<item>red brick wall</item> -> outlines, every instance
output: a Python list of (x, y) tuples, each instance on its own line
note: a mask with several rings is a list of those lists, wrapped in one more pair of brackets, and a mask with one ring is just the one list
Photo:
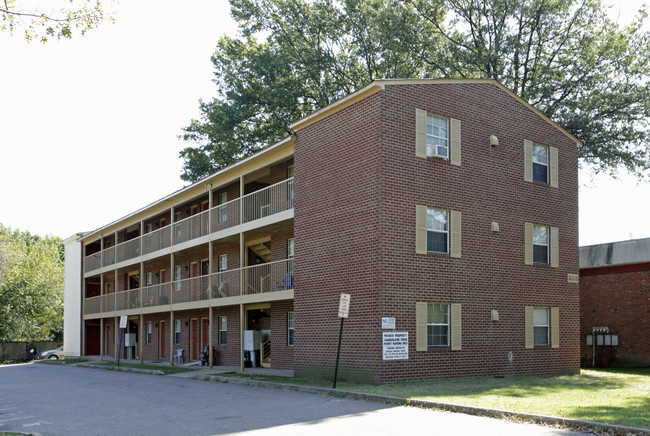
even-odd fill
[[(345, 323), (339, 377), (380, 382), (441, 377), (535, 373), (576, 373), (579, 369), (578, 340), (578, 285), (567, 284), (567, 273), (578, 273), (577, 182), (577, 144), (492, 84), (439, 85), (392, 86), (298, 132), (295, 150), (296, 172), (295, 232), (297, 244), (296, 326), (295, 373), (328, 378), (333, 371), (338, 333), (337, 309), (340, 292), (351, 293), (350, 317)], [(415, 255), (415, 205), (423, 205), (462, 212), (462, 259), (453, 259), (446, 255)], [(459, 168), (444, 161), (415, 158), (415, 107), (462, 121), (462, 164)], [(447, 348), (431, 348), (425, 352), (415, 352), (415, 302), (462, 303), (462, 351), (452, 351)], [(524, 265), (524, 222), (560, 227), (560, 268)], [(560, 348), (524, 349), (524, 306), (560, 307)], [(523, 139), (559, 148), (559, 189), (524, 181)], [(382, 361), (381, 316), (396, 317), (397, 331), (409, 331), (409, 360)], [(500, 322), (491, 322), (490, 310), (499, 310)], [(500, 233), (490, 232), (491, 221), (499, 222)], [(490, 134), (499, 137), (498, 147), (490, 147)], [(510, 363), (507, 357), (511, 350), (515, 359)]]
[(581, 327), (580, 331), (581, 353), (581, 361), (584, 366), (591, 367), (593, 362), (593, 348), (586, 345), (586, 335), (591, 334), (593, 327), (610, 327), (610, 333), (619, 334), (619, 346), (596, 346), (596, 366), (629, 366), (633, 367), (650, 366), (650, 337), (647, 333), (650, 329), (650, 263), (622, 267), (606, 267), (581, 270), (580, 285)]

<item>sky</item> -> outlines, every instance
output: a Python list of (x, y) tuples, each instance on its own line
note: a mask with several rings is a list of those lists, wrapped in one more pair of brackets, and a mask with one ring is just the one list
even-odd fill
[[(28, 44), (20, 34), (0, 33), (0, 221), (3, 225), (40, 235), (51, 234), (65, 239), (77, 232), (94, 230), (147, 205), (183, 187), (180, 177), (182, 166), (179, 150), (192, 145), (177, 138), (192, 118), (199, 118), (199, 99), (209, 100), (217, 95), (210, 58), (222, 34), (237, 35), (227, 0), (188, 0), (181, 3), (164, 0), (139, 0), (113, 4), (118, 13), (116, 24), (106, 24), (72, 40)], [(650, 182), (640, 183), (622, 171), (617, 180), (583, 170), (580, 175), (580, 246), (650, 236)], [(628, 21), (641, 4), (641, 0), (610, 0), (612, 11), (622, 23)]]

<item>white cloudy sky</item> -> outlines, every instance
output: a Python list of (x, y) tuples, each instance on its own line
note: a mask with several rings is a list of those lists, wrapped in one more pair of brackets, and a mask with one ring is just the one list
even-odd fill
[[(51, 234), (65, 238), (77, 232), (95, 229), (148, 204), (182, 187), (180, 177), (182, 162), (177, 153), (188, 144), (176, 139), (182, 127), (199, 116), (198, 99), (211, 99), (215, 92), (210, 58), (219, 37), (225, 33), (235, 34), (227, 0), (188, 0), (180, 3), (167, 0), (139, 0), (118, 3), (118, 23), (104, 25), (82, 37), (46, 45), (25, 43), (20, 35), (0, 34), (1, 59), (0, 80), (0, 224), (42, 235)], [(623, 173), (617, 182), (605, 176), (593, 177), (585, 172), (581, 177), (580, 218), (580, 241), (582, 245), (650, 236), (649, 213), (650, 183), (640, 184)], [(626, 21), (642, 1), (611, 0)]]

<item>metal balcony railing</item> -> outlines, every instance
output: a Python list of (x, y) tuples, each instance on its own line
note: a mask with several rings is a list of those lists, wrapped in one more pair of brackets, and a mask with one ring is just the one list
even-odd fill
[[(266, 293), (293, 289), (295, 282), (295, 278), (293, 274), (293, 258), (254, 266), (220, 272), (207, 275), (129, 290), (84, 299), (84, 315), (143, 308), (149, 307), (200, 301), (204, 300)], [(245, 280), (242, 286), (241, 277)]]
[(187, 218), (162, 228), (85, 257), (84, 262), (84, 272), (86, 273), (121, 262), (137, 258), (142, 254), (146, 254), (203, 236), (244, 223), (249, 222), (294, 208), (294, 182), (291, 178), (246, 195)]

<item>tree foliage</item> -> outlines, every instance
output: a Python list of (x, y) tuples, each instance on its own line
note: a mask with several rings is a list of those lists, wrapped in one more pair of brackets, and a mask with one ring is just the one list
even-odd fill
[[(50, 8), (46, 11), (37, 9), (17, 0), (1, 0), (0, 5), (0, 31), (7, 31), (11, 33), (24, 29), (25, 37), (28, 42), (35, 40), (45, 43), (51, 37), (71, 39), (75, 29), (83, 35), (89, 30), (96, 28), (102, 21), (114, 21), (114, 14), (106, 12), (101, 2), (97, 0), (57, 0), (53, 2), (47, 2)], [(39, 3), (38, 7), (42, 9), (43, 5)], [(62, 7), (56, 9), (56, 5)]]
[(641, 30), (647, 16), (642, 10), (633, 26), (622, 27), (609, 19), (598, 0), (230, 0), (232, 14), (241, 31), (237, 38), (222, 36), (212, 57), (218, 95), (211, 102), (200, 101), (201, 118), (190, 122), (183, 130), (182, 138), (198, 144), (180, 151), (185, 164), (182, 180), (195, 181), (289, 135), (288, 124), (379, 78), (495, 78), (525, 99), (584, 142), (580, 157), (599, 171), (615, 172), (621, 165), (639, 176), (647, 174), (650, 167), (650, 137), (645, 125), (650, 112), (648, 81), (650, 70), (649, 35)]
[(63, 247), (60, 238), (49, 236), (43, 238), (0, 225), (0, 341), (17, 340), (27, 341), (51, 339), (55, 336), (59, 336), (63, 328), (63, 288), (64, 270)]

